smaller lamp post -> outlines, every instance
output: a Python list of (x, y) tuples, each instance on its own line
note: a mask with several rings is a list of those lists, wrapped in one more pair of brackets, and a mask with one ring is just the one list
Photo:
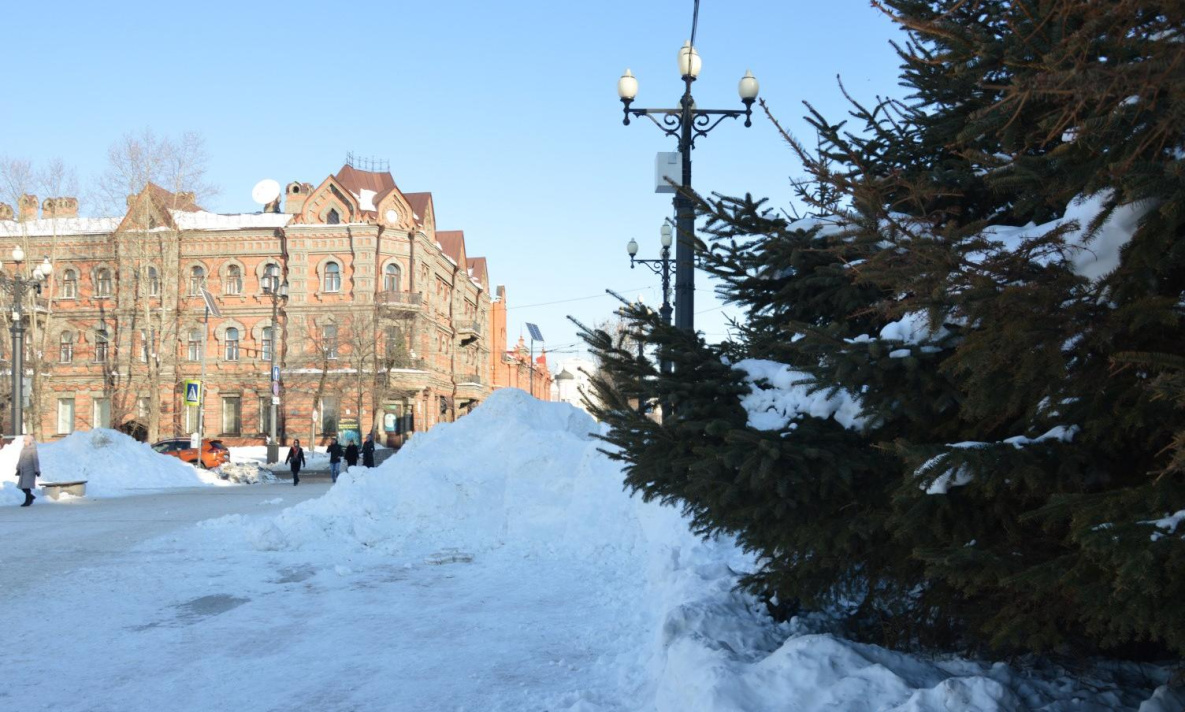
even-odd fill
[(280, 300), (288, 299), (288, 282), (280, 282), (280, 276), (277, 268), (272, 266), (264, 277), (263, 288), (264, 292), (270, 295), (272, 302), (272, 317), (270, 326), (269, 371), (269, 379), (271, 383), (270, 402), (269, 433), (266, 459), (269, 464), (278, 462), (279, 447), (277, 429), (279, 389), (279, 382), (276, 372), (276, 356), (279, 341), (277, 337), (278, 307)]
[[(649, 268), (662, 279), (662, 305), (660, 309), (660, 314), (664, 325), (670, 326), (671, 322), (672, 308), (670, 301), (670, 283), (672, 268), (670, 257), (670, 249), (673, 241), (671, 224), (664, 222), (660, 229), (661, 257), (656, 259), (640, 259), (636, 257), (639, 247), (637, 242), (632, 238), (627, 245), (627, 250), (630, 257), (631, 269), (637, 264), (643, 264)], [(664, 358), (661, 362), (662, 373), (669, 374), (670, 370), (670, 362)]]
[(12, 324), (10, 330), (12, 337), (13, 354), (12, 361), (12, 435), (17, 438), (24, 433), (23, 422), (23, 384), (24, 366), (23, 362), (24, 350), (23, 346), (25, 329), (23, 318), (23, 310), (26, 291), (32, 288), (36, 294), (40, 294), (43, 283), (52, 272), (53, 268), (47, 255), (42, 263), (35, 267), (29, 277), (22, 277), (20, 273), (25, 256), (23, 249), (18, 244), (12, 251), (11, 255), (15, 268), (13, 276), (0, 273), (0, 287), (13, 295)]

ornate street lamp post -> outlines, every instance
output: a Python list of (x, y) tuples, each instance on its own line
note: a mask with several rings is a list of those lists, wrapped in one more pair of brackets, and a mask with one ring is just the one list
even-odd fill
[(637, 94), (639, 84), (628, 68), (618, 82), (618, 94), (624, 106), (624, 124), (629, 126), (631, 116), (649, 118), (666, 135), (677, 139), (682, 167), (680, 189), (673, 198), (678, 234), (676, 245), (675, 292), (675, 324), (677, 328), (694, 331), (694, 207), (690, 197), (691, 183), (691, 153), (697, 138), (705, 136), (726, 118), (745, 118), (745, 127), (751, 126), (751, 110), (759, 89), (758, 81), (748, 70), (738, 85), (738, 93), (745, 108), (741, 110), (710, 110), (697, 108), (691, 93), (691, 86), (699, 74), (702, 62), (692, 42), (688, 40), (678, 53), (679, 70), (686, 87), (678, 109), (632, 109), (631, 105)]
[(280, 300), (288, 300), (288, 282), (281, 282), (277, 267), (271, 267), (264, 279), (263, 291), (271, 296), (272, 304), (272, 317), (270, 327), (269, 368), (269, 377), (271, 382), (269, 429), (269, 436), (266, 459), (269, 464), (278, 462), (279, 448), (277, 430), (279, 392), (279, 382), (276, 365), (277, 353), (279, 343), (278, 334), (278, 307)]
[(12, 436), (17, 437), (23, 434), (23, 399), (24, 351), (23, 347), (25, 328), (23, 320), (23, 309), (26, 291), (31, 288), (36, 294), (40, 294), (43, 282), (51, 273), (53, 268), (47, 256), (40, 265), (33, 269), (31, 276), (21, 277), (21, 267), (25, 257), (23, 249), (19, 245), (13, 248), (11, 255), (15, 266), (14, 275), (0, 273), (0, 287), (13, 295), (12, 325), (10, 329), (12, 337)]
[[(670, 249), (672, 242), (672, 227), (665, 221), (661, 227), (661, 257), (657, 259), (639, 259), (635, 257), (638, 251), (638, 243), (632, 238), (626, 247), (630, 257), (631, 269), (637, 264), (643, 264), (656, 274), (661, 276), (662, 282), (662, 304), (660, 312), (663, 323), (668, 326), (671, 324), (670, 283), (671, 268), (670, 259)], [(664, 358), (661, 362), (661, 369), (664, 374), (670, 373), (670, 361)]]

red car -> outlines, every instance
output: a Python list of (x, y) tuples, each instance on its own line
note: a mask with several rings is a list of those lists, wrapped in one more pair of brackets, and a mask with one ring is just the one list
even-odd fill
[[(152, 447), (156, 452), (177, 458), (188, 463), (197, 463), (197, 449), (192, 447), (190, 438), (172, 438), (157, 442)], [(200, 465), (208, 469), (213, 469), (230, 461), (230, 454), (228, 448), (219, 440), (203, 439), (202, 455)]]

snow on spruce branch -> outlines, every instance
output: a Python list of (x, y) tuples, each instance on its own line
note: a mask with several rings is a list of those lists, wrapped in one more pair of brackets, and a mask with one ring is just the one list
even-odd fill
[[(1026, 436), (1014, 436), (999, 442), (990, 442), (970, 441), (946, 444), (949, 450), (934, 456), (921, 465), (914, 473), (916, 477), (924, 477), (931, 471), (948, 460), (954, 450), (978, 449), (1008, 444), (1019, 450), (1028, 445), (1051, 441), (1064, 442), (1071, 442), (1080, 429), (1077, 425), (1066, 426), (1058, 425), (1037, 438), (1030, 438)], [(918, 486), (928, 494), (947, 494), (951, 488), (965, 485), (973, 481), (973, 476), (967, 465), (961, 465), (955, 468), (949, 468), (927, 483)]]
[(737, 362), (734, 367), (744, 372), (750, 388), (750, 392), (739, 399), (748, 414), (748, 425), (759, 430), (772, 430), (795, 429), (794, 421), (805, 415), (822, 419), (833, 418), (846, 429), (863, 429), (868, 421), (862, 414), (862, 405), (859, 399), (846, 391), (823, 387), (809, 374), (795, 370), (784, 364), (760, 359), (747, 359)]

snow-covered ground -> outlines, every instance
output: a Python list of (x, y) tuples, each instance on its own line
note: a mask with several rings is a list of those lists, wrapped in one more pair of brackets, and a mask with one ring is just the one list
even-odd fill
[[(37, 505), (49, 502), (48, 498), (42, 496), (40, 485), (45, 482), (58, 482), (86, 480), (86, 496), (96, 498), (116, 497), (151, 492), (169, 488), (225, 484), (215, 473), (196, 468), (175, 458), (156, 453), (151, 447), (115, 430), (98, 429), (75, 432), (58, 441), (37, 444), (42, 475), (34, 492), (39, 498)], [(16, 465), (23, 444), (18, 440), (0, 449), (0, 506), (23, 502), (23, 495), (16, 487)]]
[[(122, 549), (114, 545), (74, 571), (38, 580), (34, 557), (20, 560), (33, 583), (13, 602), (0, 652), (0, 708), (72, 710), (546, 710), (576, 712), (632, 710), (762, 710), (915, 712), (1008, 710), (1177, 712), (1185, 707), (1185, 696), (1164, 686), (1168, 674), (1162, 667), (1100, 664), (1074, 674), (947, 658), (917, 658), (833, 637), (814, 619), (775, 624), (753, 600), (732, 590), (735, 576), (753, 562), (728, 541), (701, 541), (690, 535), (677, 511), (625, 495), (620, 472), (588, 434), (598, 426), (584, 413), (566, 404), (539, 403), (520, 391), (498, 391), (470, 416), (419, 435), (379, 469), (350, 471), (323, 495), (268, 516), (240, 511)], [(6, 533), (24, 519), (69, 509), (5, 509), (0, 525)], [(275, 491), (278, 498), (294, 491), (290, 485), (263, 485), (248, 492)], [(81, 519), (70, 524), (83, 539), (92, 525)], [(9, 546), (43, 546), (9, 536)], [(232, 497), (244, 487), (208, 491)]]

